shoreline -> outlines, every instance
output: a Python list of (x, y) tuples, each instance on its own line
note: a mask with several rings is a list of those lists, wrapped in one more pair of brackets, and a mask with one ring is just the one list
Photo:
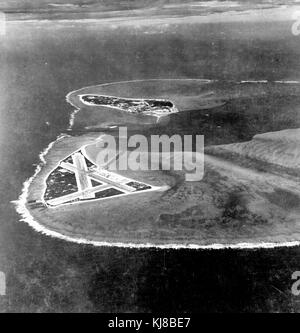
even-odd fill
[[(143, 243), (114, 241), (97, 241), (81, 237), (73, 237), (69, 235), (63, 234), (58, 231), (52, 230), (35, 220), (26, 206), (27, 199), (29, 194), (29, 188), (47, 162), (45, 157), (54, 145), (61, 140), (69, 136), (68, 134), (61, 134), (53, 141), (39, 154), (40, 162), (36, 168), (34, 174), (24, 182), (21, 194), (18, 200), (13, 202), (16, 206), (16, 210), (21, 215), (21, 220), (37, 231), (45, 235), (80, 244), (84, 244), (96, 246), (116, 247), (127, 248), (147, 248), (170, 249), (236, 249), (256, 249), (263, 248), (265, 249), (283, 247), (294, 247), (300, 245), (300, 241), (294, 240), (283, 242), (248, 242), (230, 243), (224, 244), (218, 242), (206, 245), (193, 244), (192, 242), (188, 244), (176, 242), (174, 243), (164, 244), (147, 242)], [(70, 101), (69, 96), (77, 90), (74, 90), (66, 95), (66, 101), (72, 105), (75, 109), (70, 116), (68, 131), (72, 130), (73, 122), (75, 115), (81, 109), (77, 107)], [(271, 81), (263, 80), (258, 83), (271, 83), (296, 84), (295, 81)], [(240, 84), (249, 83), (256, 83), (256, 81), (241, 81)], [(104, 84), (103, 85), (108, 85), (115, 84), (118, 82), (113, 82)], [(202, 80), (205, 82), (211, 82), (211, 80)], [(152, 80), (147, 80), (145, 81), (161, 80), (159, 79), (154, 79)], [(133, 82), (131, 81), (120, 81), (123, 82)], [(136, 80), (137, 82), (146, 80)], [(89, 87), (84, 87), (79, 90), (83, 89)], [(192, 80), (199, 80), (197, 79), (189, 79)]]

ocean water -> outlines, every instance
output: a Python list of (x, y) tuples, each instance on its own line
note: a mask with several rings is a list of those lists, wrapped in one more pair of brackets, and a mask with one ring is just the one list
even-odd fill
[(0, 270), (6, 274), (7, 285), (6, 296), (0, 296), (0, 311), (45, 312), (109, 312), (114, 311), (139, 312), (165, 311), (181, 313), (189, 311), (197, 312), (300, 311), (299, 298), (291, 294), (291, 274), (300, 268), (300, 248), (285, 248), (253, 250), (213, 250), (209, 251), (103, 248), (74, 244), (45, 236), (31, 229), (27, 224), (20, 222), (13, 203), (20, 195), (24, 181), (32, 175), (39, 160), (39, 153), (62, 132), (66, 132), (73, 109), (64, 99), (70, 91), (86, 86), (124, 80), (159, 78), (199, 78), (240, 81), (245, 80), (300, 80), (300, 38), (291, 34), (290, 22), (220, 23), (121, 25), (110, 23), (102, 24), (86, 21), (34, 21), (30, 22), (9, 22), (5, 36), (0, 36), (0, 116), (0, 185), (1, 189), (0, 246)]

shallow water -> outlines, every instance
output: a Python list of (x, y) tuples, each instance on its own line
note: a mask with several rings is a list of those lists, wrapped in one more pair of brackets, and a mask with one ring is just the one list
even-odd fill
[(197, 24), (165, 27), (162, 34), (159, 29), (129, 27), (118, 29), (92, 23), (53, 23), (25, 24), (9, 23), (6, 35), (0, 37), (1, 56), (0, 69), (1, 102), (0, 147), (1, 151), (0, 170), (1, 202), (0, 239), (0, 270), (7, 274), (7, 296), (0, 298), (0, 311), (129, 311), (171, 311), (175, 312), (194, 311), (299, 311), (299, 298), (291, 295), (291, 275), (295, 270), (299, 270), (300, 248), (241, 251), (140, 250), (109, 248), (98, 248), (73, 244), (41, 235), (22, 222), (18, 222), (19, 218), (11, 201), (18, 198), (24, 181), (33, 174), (39, 153), (62, 132), (66, 130), (72, 109), (64, 100), (68, 92), (86, 86), (115, 81), (156, 78), (201, 78), (235, 80), (296, 80), (300, 78), (300, 66), (299, 61), (300, 45), (299, 38), (291, 35), (289, 23), (263, 24)]

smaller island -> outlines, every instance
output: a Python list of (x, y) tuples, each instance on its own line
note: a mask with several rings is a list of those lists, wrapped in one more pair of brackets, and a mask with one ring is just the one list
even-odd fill
[(120, 110), (135, 114), (155, 115), (159, 116), (172, 113), (178, 112), (177, 108), (174, 105), (171, 101), (165, 100), (153, 100), (137, 99), (121, 98), (112, 96), (96, 95), (91, 95), (87, 94), (85, 95), (81, 95), (79, 96), (82, 103), (89, 106), (95, 105), (98, 106), (103, 106), (120, 109)]

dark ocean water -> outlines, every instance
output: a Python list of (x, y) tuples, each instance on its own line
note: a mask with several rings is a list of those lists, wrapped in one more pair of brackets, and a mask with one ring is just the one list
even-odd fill
[(85, 86), (123, 80), (157, 78), (198, 78), (236, 80), (291, 80), (300, 78), (300, 38), (291, 34), (289, 22), (261, 24), (239, 23), (179, 25), (172, 25), (162, 28), (148, 26), (117, 28), (93, 23), (47, 22), (41, 23), (9, 23), (6, 36), (0, 36), (0, 88), (1, 93), (0, 156), (1, 215), (0, 220), (0, 270), (7, 274), (7, 295), (0, 298), (0, 311), (67, 312), (155, 311), (188, 312), (300, 311), (300, 298), (291, 295), (291, 275), (296, 270), (300, 270), (300, 248), (289, 248), (261, 250), (212, 250), (208, 251), (102, 248), (74, 244), (40, 235), (20, 220), (11, 201), (17, 199), (21, 192), (23, 182), (33, 174), (39, 153), (62, 132), (66, 131), (72, 108), (64, 99), (67, 93)]

